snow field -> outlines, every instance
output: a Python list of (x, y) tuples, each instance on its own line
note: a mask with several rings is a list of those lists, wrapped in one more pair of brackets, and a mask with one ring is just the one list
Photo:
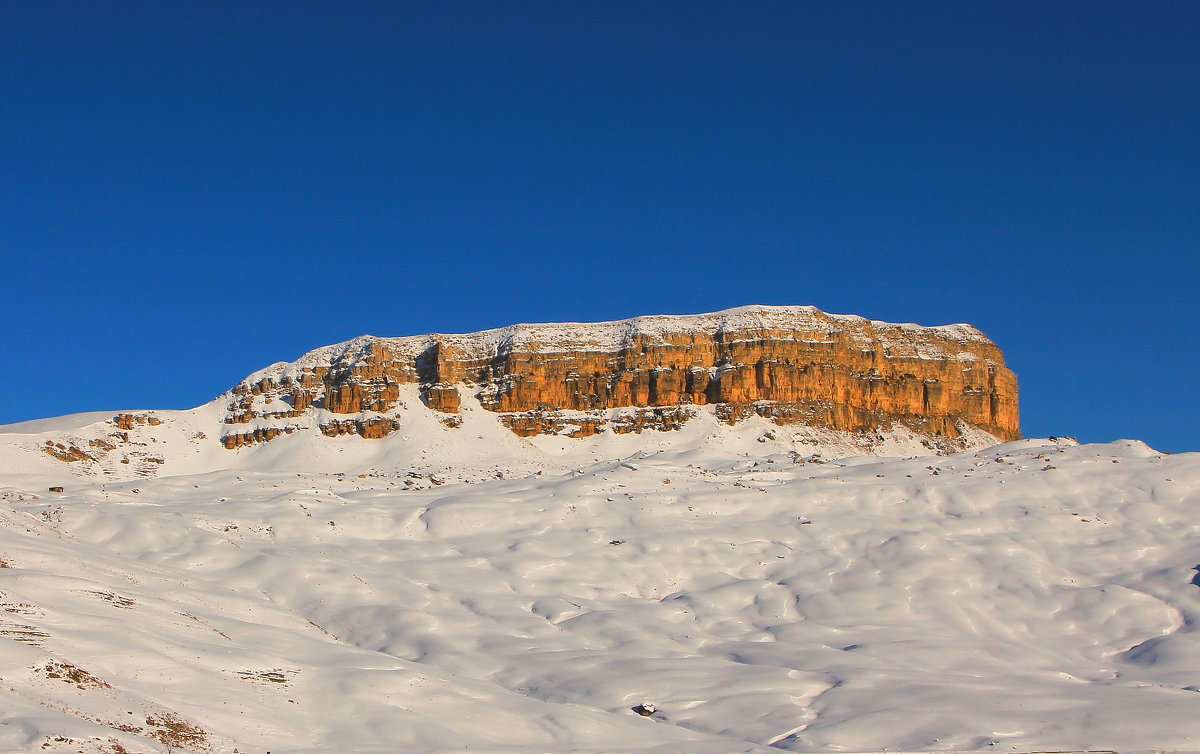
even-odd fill
[[(853, 458), (816, 464), (758, 445), (701, 445), (536, 472), (527, 464), (498, 469), (505, 478), (402, 489), (404, 475), (238, 470), (119, 482), (78, 482), (56, 495), (31, 475), (0, 477), (0, 603), (1, 750), (111, 750), (109, 737), (133, 751), (163, 751), (163, 716), (173, 714), (204, 734), (176, 750), (216, 751), (657, 751), (661, 752), (1105, 749), (1190, 749), (1200, 735), (1199, 587), (1193, 582), (1200, 559), (1200, 455), (1160, 455), (1135, 441), (1096, 445), (1025, 441), (942, 458)], [(51, 662), (82, 668), (106, 686), (48, 677)], [(644, 700), (658, 705), (649, 719), (630, 711)]]

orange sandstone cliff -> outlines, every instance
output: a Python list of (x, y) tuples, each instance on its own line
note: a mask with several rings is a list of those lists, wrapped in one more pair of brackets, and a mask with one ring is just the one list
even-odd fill
[(929, 327), (871, 321), (855, 316), (827, 314), (811, 307), (748, 306), (704, 315), (639, 317), (615, 322), (518, 325), (464, 335), (430, 335), (394, 338), (366, 336), (310, 352), (295, 362), (276, 364), (251, 376), (230, 391), (222, 438), (227, 448), (268, 440), (295, 429), (288, 421), (312, 412), (319, 417), (319, 429), (327, 435), (354, 434), (381, 439), (399, 426), (390, 415), (402, 408), (401, 385), (415, 385), (423, 402), (453, 427), (463, 400), (476, 402), (519, 435), (554, 433), (573, 435), (678, 428), (705, 405), (730, 424), (755, 414), (780, 424), (796, 423), (851, 432), (884, 430), (898, 424), (931, 436), (956, 437), (967, 424), (1005, 440), (1019, 438), (1016, 378), (994, 343), (968, 324)]

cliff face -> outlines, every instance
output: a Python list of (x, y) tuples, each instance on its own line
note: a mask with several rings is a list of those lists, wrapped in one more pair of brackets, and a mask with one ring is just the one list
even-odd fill
[(960, 423), (971, 424), (1005, 441), (1019, 437), (1016, 380), (995, 344), (969, 325), (928, 327), (883, 323), (852, 316), (826, 314), (813, 308), (753, 306), (696, 316), (661, 316), (592, 324), (519, 325), (471, 334), (381, 338), (367, 336), (313, 351), (295, 362), (274, 365), (247, 378), (230, 392), (223, 437), (227, 448), (266, 440), (288, 430), (288, 420), (312, 411), (321, 414), (320, 430), (331, 435), (354, 433), (371, 439), (386, 436), (398, 425), (387, 416), (400, 408), (400, 384), (418, 384), (423, 402), (453, 425), (462, 400), (460, 388), (518, 435), (552, 432), (573, 435), (675, 428), (690, 418), (690, 407), (714, 405), (718, 417), (732, 423), (756, 413), (779, 424), (798, 423), (852, 432), (884, 429), (897, 423), (930, 435), (957, 437)]

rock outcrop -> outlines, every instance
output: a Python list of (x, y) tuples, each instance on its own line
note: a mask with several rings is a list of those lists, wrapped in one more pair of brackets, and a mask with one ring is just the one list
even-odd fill
[[(582, 437), (605, 431), (621, 432), (678, 429), (700, 406), (714, 405), (718, 418), (733, 423), (755, 414), (779, 424), (798, 423), (852, 432), (883, 430), (897, 423), (932, 436), (956, 437), (965, 423), (1007, 441), (1019, 437), (1016, 379), (996, 345), (969, 324), (932, 327), (871, 321), (855, 316), (826, 314), (814, 308), (753, 306), (696, 316), (652, 316), (595, 324), (518, 325), (471, 334), (382, 338), (366, 336), (310, 352), (295, 362), (276, 364), (239, 383), (228, 396), (226, 447), (235, 447), (286, 432), (286, 420), (321, 411), (320, 430), (328, 435), (355, 434), (365, 438), (383, 438), (399, 426), (392, 415), (402, 409), (400, 385), (415, 384), (427, 408), (450, 416), (460, 411), (462, 391), (520, 436), (553, 433)], [(265, 421), (279, 431), (266, 433)]]

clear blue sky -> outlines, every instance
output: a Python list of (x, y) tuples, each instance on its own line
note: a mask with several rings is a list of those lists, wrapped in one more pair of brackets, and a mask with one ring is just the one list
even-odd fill
[(205, 402), (256, 368), (353, 335), (469, 331), (524, 321), (603, 320), (648, 313), (693, 313), (752, 303), (817, 305), (827, 311), (926, 324), (971, 321), (998, 342), (1020, 377), (1024, 433), (1100, 441), (1133, 436), (1167, 451), (1200, 450), (1196, 298), (1200, 264), (1200, 2), (647, 2), (67, 2), (16, 0), (0, 4), (0, 234), (4, 367), (0, 374), (0, 423), (88, 410), (187, 407)]

